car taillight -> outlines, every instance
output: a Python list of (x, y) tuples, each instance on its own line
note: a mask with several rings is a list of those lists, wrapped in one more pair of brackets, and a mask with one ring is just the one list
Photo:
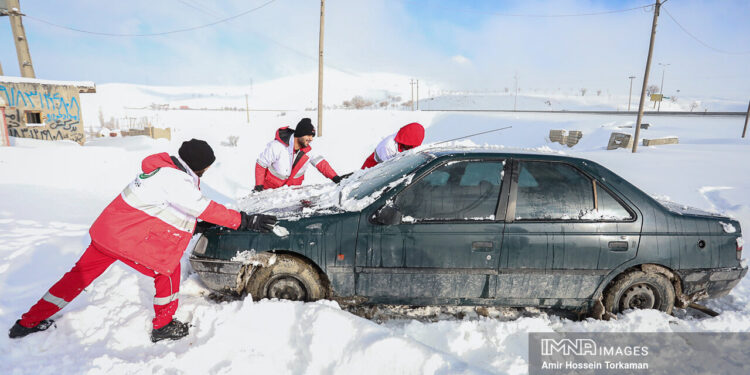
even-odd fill
[(737, 260), (740, 260), (741, 258), (741, 253), (743, 248), (744, 242), (742, 237), (737, 237), (736, 240), (736, 256)]

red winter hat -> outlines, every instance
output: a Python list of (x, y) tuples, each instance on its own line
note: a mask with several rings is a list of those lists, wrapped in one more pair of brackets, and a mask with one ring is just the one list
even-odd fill
[(395, 138), (396, 142), (404, 145), (411, 146), (415, 147), (421, 145), (424, 138), (425, 132), (424, 127), (420, 124), (415, 122), (406, 125), (399, 130)]

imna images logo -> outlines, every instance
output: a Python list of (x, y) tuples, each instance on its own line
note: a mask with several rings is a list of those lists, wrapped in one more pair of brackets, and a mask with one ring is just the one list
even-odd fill
[(541, 339), (541, 356), (550, 356), (559, 353), (567, 356), (572, 354), (580, 356), (587, 355), (597, 355), (597, 346), (595, 341), (591, 339), (562, 339), (558, 340), (552, 339)]

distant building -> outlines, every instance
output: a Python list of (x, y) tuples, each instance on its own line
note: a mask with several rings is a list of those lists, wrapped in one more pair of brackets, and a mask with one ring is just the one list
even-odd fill
[(44, 140), (61, 140), (68, 139), (83, 144), (85, 140), (84, 126), (81, 111), (79, 93), (96, 93), (96, 88), (94, 82), (77, 82), (55, 81), (5, 76), (0, 76), (0, 107), (4, 107), (7, 134), (12, 137), (29, 138)]

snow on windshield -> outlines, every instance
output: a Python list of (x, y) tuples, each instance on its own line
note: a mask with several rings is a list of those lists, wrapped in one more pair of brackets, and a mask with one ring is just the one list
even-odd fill
[(387, 190), (404, 183), (408, 184), (413, 176), (411, 172), (431, 159), (430, 155), (410, 150), (389, 161), (365, 170), (357, 170), (350, 176), (342, 180), (338, 185), (333, 183), (299, 186), (286, 186), (276, 189), (270, 189), (259, 192), (254, 192), (240, 200), (237, 205), (238, 210), (254, 213), (269, 213), (288, 220), (293, 220), (318, 214), (330, 214), (348, 211), (359, 211), (376, 201)]

